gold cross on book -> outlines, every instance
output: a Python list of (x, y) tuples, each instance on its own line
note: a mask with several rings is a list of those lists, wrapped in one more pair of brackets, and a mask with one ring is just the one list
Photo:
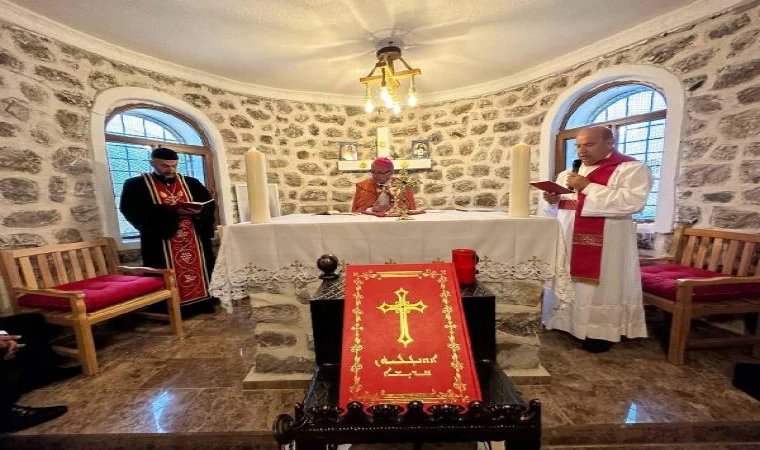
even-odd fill
[(409, 313), (415, 311), (423, 313), (427, 306), (422, 301), (418, 301), (415, 303), (408, 303), (406, 297), (409, 292), (402, 288), (394, 292), (396, 293), (397, 299), (396, 303), (389, 305), (383, 302), (380, 306), (376, 307), (384, 313), (391, 311), (397, 313), (399, 316), (400, 334), (397, 340), (400, 343), (405, 347), (406, 347), (415, 340), (409, 335), (408, 316)]

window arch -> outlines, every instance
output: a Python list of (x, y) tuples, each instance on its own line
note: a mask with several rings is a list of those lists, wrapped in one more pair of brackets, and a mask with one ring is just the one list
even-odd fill
[[(111, 179), (115, 206), (120, 203), (122, 187), (126, 180), (152, 170), (149, 164), (151, 150), (159, 146), (165, 146), (174, 150), (179, 154), (178, 172), (198, 179), (206, 186), (214, 197), (216, 193), (212, 152), (207, 139), (190, 119), (179, 113), (170, 109), (151, 105), (137, 104), (118, 108), (111, 112), (105, 121), (105, 146), (108, 169)], [(118, 230), (122, 243), (139, 238), (139, 233), (123, 216), (117, 207)], [(219, 219), (217, 210), (217, 224)]]
[(665, 146), (665, 129), (667, 113), (667, 104), (664, 95), (656, 88), (643, 82), (627, 81), (603, 84), (587, 92), (574, 102), (565, 117), (557, 135), (556, 144), (555, 175), (571, 165), (576, 156), (575, 147), (575, 138), (582, 127), (590, 125), (602, 125), (611, 128), (615, 134), (617, 147), (620, 152), (633, 157), (648, 165), (653, 177), (653, 187), (643, 210), (633, 217), (638, 223), (654, 223), (657, 217), (660, 184)]

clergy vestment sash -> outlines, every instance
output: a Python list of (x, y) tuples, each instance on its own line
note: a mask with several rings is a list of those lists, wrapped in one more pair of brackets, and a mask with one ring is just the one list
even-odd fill
[[(573, 280), (598, 284), (600, 275), (602, 253), (604, 241), (603, 237), (605, 222), (605, 217), (585, 217), (581, 215), (585, 201), (586, 195), (579, 192), (576, 206), (572, 240), (571, 273)], [(586, 176), (590, 182), (606, 186), (612, 174), (620, 163), (636, 161), (636, 159), (615, 151), (607, 158), (599, 162), (598, 167)], [(573, 209), (569, 207), (564, 208), (560, 204), (561, 209)]]
[[(179, 227), (176, 233), (169, 239), (163, 240), (163, 250), (166, 267), (174, 269), (178, 287), (181, 303), (208, 298), (208, 276), (199, 237), (190, 216), (182, 215), (179, 218)], [(159, 204), (174, 206), (182, 202), (192, 202), (193, 199), (182, 175), (177, 174), (174, 182), (169, 185), (159, 182), (150, 174), (143, 174), (143, 178), (147, 185), (154, 203)]]

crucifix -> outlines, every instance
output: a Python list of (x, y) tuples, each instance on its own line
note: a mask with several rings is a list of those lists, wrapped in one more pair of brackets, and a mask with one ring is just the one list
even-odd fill
[(422, 301), (418, 301), (415, 303), (409, 303), (406, 298), (409, 292), (402, 288), (400, 289), (394, 292), (397, 297), (396, 303), (389, 305), (383, 302), (380, 306), (376, 307), (384, 313), (391, 311), (397, 313), (399, 317), (400, 334), (397, 341), (406, 347), (415, 340), (409, 335), (408, 314), (414, 311), (423, 313), (427, 306)]
[(391, 212), (400, 214), (397, 220), (413, 220), (413, 218), (408, 215), (409, 209), (407, 202), (406, 192), (415, 188), (419, 182), (418, 180), (409, 176), (405, 162), (402, 162), (400, 170), (397, 177), (392, 178), (389, 183), (395, 191), (395, 199), (394, 206)]

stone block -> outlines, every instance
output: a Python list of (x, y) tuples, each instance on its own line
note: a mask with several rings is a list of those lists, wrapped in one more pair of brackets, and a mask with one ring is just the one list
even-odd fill
[(278, 305), (256, 306), (252, 307), (252, 318), (259, 322), (289, 324), (295, 324), (301, 322), (301, 315), (297, 305), (279, 304)]
[(760, 214), (754, 210), (744, 210), (726, 207), (714, 207), (711, 222), (714, 227), (732, 229), (760, 229)]
[(646, 51), (641, 55), (640, 60), (649, 62), (653, 64), (661, 64), (670, 60), (692, 44), (696, 38), (696, 35), (692, 35), (669, 42), (661, 43), (655, 45)]
[(0, 122), (0, 137), (8, 138), (17, 136), (19, 129), (16, 125), (6, 122)]
[(682, 171), (679, 184), (683, 186), (694, 187), (709, 185), (714, 185), (721, 184), (730, 178), (731, 174), (731, 169), (729, 165), (708, 165), (702, 164), (700, 165), (694, 165), (685, 167)]
[(726, 66), (718, 70), (717, 77), (712, 89), (720, 89), (732, 87), (748, 82), (760, 75), (760, 59), (756, 59), (745, 62)]
[(750, 19), (747, 14), (743, 14), (738, 17), (734, 17), (729, 21), (723, 23), (712, 29), (708, 33), (708, 37), (711, 39), (716, 39), (736, 33), (739, 30), (750, 24)]
[(40, 236), (36, 234), (26, 233), (16, 233), (18, 234), (0, 235), (0, 250), (9, 250), (36, 247), (46, 245), (46, 241)]
[[(55, 237), (58, 244), (80, 242), (84, 240), (79, 230), (70, 228), (57, 230), (54, 234), (54, 238)], [(141, 253), (139, 250), (135, 251), (133, 250), (137, 255), (137, 260), (141, 260)], [(120, 257), (120, 261), (125, 262), (131, 262), (135, 259), (125, 259)]]
[(495, 194), (489, 193), (482, 193), (476, 195), (474, 199), (474, 206), (479, 207), (483, 207), (492, 208), (497, 206), (498, 200)]
[(703, 195), (703, 199), (708, 202), (727, 203), (731, 202), (733, 200), (734, 196), (733, 192), (727, 192), (723, 192), (707, 193)]
[(315, 359), (296, 356), (279, 357), (271, 354), (261, 352), (256, 356), (255, 371), (258, 373), (283, 373), (287, 374), (294, 373), (312, 373), (315, 365)]
[(96, 220), (100, 218), (98, 206), (93, 204), (81, 204), (70, 208), (71, 214), (75, 221), (82, 223), (84, 223)]
[(24, 211), (14, 212), (3, 218), (3, 225), (10, 228), (39, 228), (58, 223), (61, 221), (61, 214), (56, 210), (40, 210), (36, 211)]
[(83, 140), (87, 131), (89, 120), (86, 116), (64, 110), (57, 110), (54, 117), (59, 128), (64, 136), (68, 137), (75, 140)]
[(707, 152), (716, 141), (716, 137), (707, 137), (705, 138), (699, 138), (683, 141), (684, 146), (683, 151), (683, 160), (694, 160), (699, 159), (707, 153)]
[(8, 52), (8, 51), (4, 49), (0, 51), (0, 66), (11, 70), (20, 72), (24, 70), (24, 65), (22, 61), (13, 55)]
[(497, 358), (497, 364), (504, 369), (533, 369), (539, 367), (539, 353), (540, 343), (537, 338), (531, 337), (526, 337), (512, 336), (502, 332), (497, 332), (496, 342)]
[(91, 161), (88, 150), (85, 148), (70, 146), (72, 147), (64, 147), (60, 148), (54, 152), (52, 160), (54, 169), (60, 172), (66, 173), (70, 175), (79, 175), (92, 173)]
[(46, 103), (49, 97), (47, 92), (47, 88), (38, 83), (29, 83), (22, 81), (20, 84), (21, 91), (25, 98), (27, 98), (30, 102), (40, 104)]
[[(487, 278), (485, 272), (480, 278), (480, 282), (495, 295), (497, 304), (520, 305), (535, 307), (541, 304), (543, 292), (543, 288), (540, 282), (529, 280), (519, 280), (499, 281)], [(488, 255), (480, 255), (482, 257)]]
[(296, 337), (293, 333), (269, 331), (262, 332), (256, 332), (255, 335), (257, 342), (260, 346), (265, 348), (270, 347), (293, 347), (296, 343)]
[(760, 85), (756, 85), (742, 90), (737, 93), (737, 99), (740, 104), (747, 104), (760, 102)]
[(756, 184), (760, 183), (760, 161), (756, 160), (757, 161), (746, 161), (740, 164), (740, 179), (743, 183), (747, 183)]
[(82, 89), (83, 85), (77, 78), (65, 72), (55, 69), (43, 66), (35, 66), (35, 74), (47, 80), (61, 85), (70, 88)]
[(230, 117), (230, 125), (235, 128), (248, 129), (253, 128), (253, 124), (245, 117), (241, 115), (234, 115)]
[(0, 179), (0, 194), (4, 198), (16, 204), (20, 204), (33, 203), (39, 201), (39, 187), (36, 181), (23, 178), (10, 177)]
[(118, 86), (119, 84), (114, 76), (110, 74), (98, 71), (94, 71), (89, 74), (88, 79), (88, 84), (94, 89), (99, 91), (112, 88)]
[(12, 97), (1, 99), (0, 102), (0, 117), (11, 117), (22, 122), (27, 122), (29, 119), (31, 114), (31, 110), (28, 105), (28, 101)]

